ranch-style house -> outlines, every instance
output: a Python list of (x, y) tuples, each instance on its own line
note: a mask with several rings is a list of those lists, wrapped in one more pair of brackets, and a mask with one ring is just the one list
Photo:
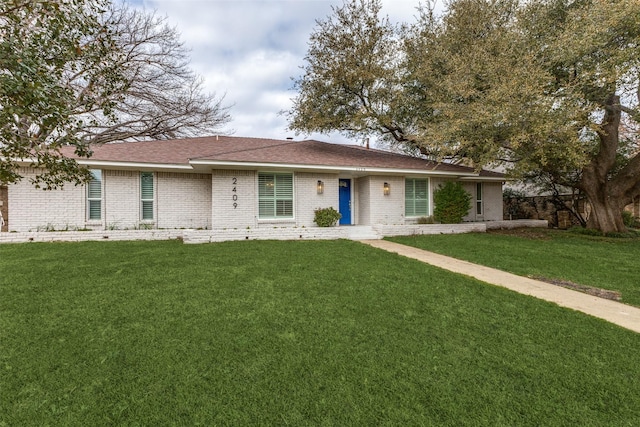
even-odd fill
[[(0, 189), (0, 207), (4, 221), (3, 231), (28, 231), (85, 229), (106, 230), (151, 228), (156, 229), (252, 229), (264, 227), (314, 227), (314, 210), (331, 206), (342, 214), (338, 226), (361, 225), (408, 225), (433, 214), (433, 194), (440, 184), (452, 180), (461, 182), (472, 197), (472, 208), (464, 219), (469, 222), (502, 221), (502, 174), (444, 163), (359, 146), (335, 144), (310, 140), (299, 141), (221, 136), (169, 140), (113, 143), (94, 147), (92, 157), (78, 162), (91, 168), (93, 180), (85, 186), (66, 185), (63, 189), (47, 191), (34, 188), (29, 179), (36, 172), (27, 162), (22, 169), (23, 180)], [(73, 155), (70, 146), (67, 155)]]

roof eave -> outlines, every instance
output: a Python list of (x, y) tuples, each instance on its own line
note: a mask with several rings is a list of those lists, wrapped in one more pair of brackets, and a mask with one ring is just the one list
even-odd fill
[(193, 159), (189, 161), (191, 165), (216, 167), (226, 169), (234, 168), (239, 169), (267, 169), (298, 170), (319, 171), (340, 173), (341, 172), (351, 172), (360, 174), (364, 173), (369, 174), (374, 173), (392, 175), (405, 175), (409, 174), (420, 175), (458, 177), (479, 178), (479, 174), (472, 172), (466, 172), (442, 171), (435, 169), (379, 168), (381, 167), (355, 166), (338, 166), (314, 164), (267, 163), (263, 162), (247, 162), (225, 161), (213, 160)]
[(177, 171), (175, 170), (184, 171), (193, 171), (194, 168), (188, 164), (155, 163), (137, 162), (113, 161), (108, 161), (84, 159), (78, 159), (77, 162), (82, 165), (90, 167), (110, 168), (116, 170), (120, 169), (137, 170), (153, 170), (157, 171), (160, 170)]
[(496, 182), (504, 182), (510, 180), (512, 180), (506, 177), (485, 177), (478, 175), (474, 176), (476, 177), (462, 177), (461, 176), (460, 181), (475, 181)]

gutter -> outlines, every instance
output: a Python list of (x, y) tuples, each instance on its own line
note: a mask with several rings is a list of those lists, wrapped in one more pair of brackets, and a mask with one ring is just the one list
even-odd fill
[(257, 169), (270, 170), (278, 169), (287, 170), (301, 170), (320, 171), (343, 172), (365, 173), (369, 174), (374, 173), (390, 175), (422, 175), (437, 176), (460, 177), (467, 177), (470, 179), (475, 179), (479, 178), (479, 174), (475, 173), (466, 173), (446, 171), (440, 171), (436, 169), (427, 170), (411, 169), (382, 168), (378, 167), (352, 166), (337, 166), (317, 165), (278, 163), (246, 162), (220, 161), (204, 160), (189, 160), (190, 164), (194, 165), (203, 166), (217, 167), (225, 169), (249, 169), (253, 170)]

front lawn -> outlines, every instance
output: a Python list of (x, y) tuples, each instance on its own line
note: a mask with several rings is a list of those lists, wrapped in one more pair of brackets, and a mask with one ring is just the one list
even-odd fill
[(566, 280), (580, 284), (619, 292), (624, 303), (640, 306), (640, 238), (608, 238), (588, 236), (560, 230), (533, 229), (453, 235), (434, 235), (395, 237), (389, 240), (499, 269), (521, 275)]
[(106, 242), (0, 245), (0, 426), (37, 425), (442, 425), (458, 426), (569, 425), (639, 425), (640, 417), (640, 335), (603, 321), (351, 241), (301, 242), (233, 242), (203, 245), (184, 245), (178, 242)]

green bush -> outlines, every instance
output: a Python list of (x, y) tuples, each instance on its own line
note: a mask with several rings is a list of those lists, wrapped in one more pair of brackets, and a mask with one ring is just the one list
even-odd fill
[(635, 228), (637, 224), (637, 220), (633, 215), (631, 212), (625, 210), (625, 211), (622, 212), (623, 221), (625, 225), (626, 226), (630, 228)]
[(439, 185), (438, 189), (434, 190), (434, 219), (439, 222), (445, 224), (453, 224), (462, 222), (462, 218), (468, 213), (471, 207), (471, 195), (465, 191), (461, 183), (457, 182), (448, 182), (443, 185)]
[(341, 214), (332, 207), (327, 208), (317, 209), (315, 211), (314, 221), (318, 226), (323, 227), (330, 227), (335, 225), (337, 221), (341, 218)]

